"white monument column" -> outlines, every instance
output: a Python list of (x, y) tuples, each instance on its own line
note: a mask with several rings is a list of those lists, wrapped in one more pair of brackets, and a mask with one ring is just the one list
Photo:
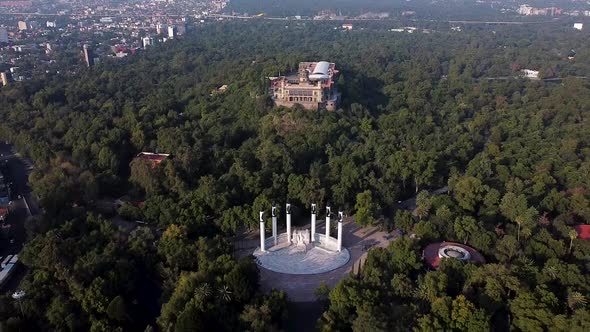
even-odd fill
[(288, 244), (291, 244), (291, 206), (288, 202), (286, 205), (286, 218), (287, 236), (287, 240)]
[(278, 243), (277, 228), (277, 212), (275, 206), (273, 202), (271, 213), (272, 213), (272, 235), (274, 239), (274, 243), (275, 247)]
[(316, 221), (316, 212), (317, 214), (316, 204), (312, 204), (311, 207), (311, 237), (310, 242), (315, 242)]
[(326, 226), (325, 224), (326, 229), (325, 232), (326, 240), (327, 242), (330, 235), (330, 225), (331, 209), (328, 205), (326, 208)]
[(338, 228), (337, 247), (337, 251), (340, 252), (342, 248), (342, 236), (343, 218), (343, 213), (344, 212), (340, 211), (338, 213)]
[(262, 211), (259, 212), (260, 232), (260, 248), (262, 252), (265, 252), (265, 227), (264, 216), (263, 218), (264, 212)]

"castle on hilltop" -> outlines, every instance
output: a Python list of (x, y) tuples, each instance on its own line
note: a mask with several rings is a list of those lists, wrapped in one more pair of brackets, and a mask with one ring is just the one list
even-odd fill
[(298, 72), (291, 75), (275, 77), (270, 78), (270, 92), (275, 105), (289, 107), (299, 104), (306, 109), (313, 110), (325, 109), (329, 111), (335, 111), (340, 103), (341, 96), (337, 88), (335, 81), (338, 77), (339, 71), (335, 69), (335, 64), (324, 61), (318, 62), (300, 62)]

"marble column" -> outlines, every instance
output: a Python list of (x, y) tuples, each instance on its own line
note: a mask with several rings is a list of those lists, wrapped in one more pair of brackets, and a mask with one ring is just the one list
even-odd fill
[(342, 236), (343, 218), (343, 212), (339, 211), (338, 214), (338, 228), (337, 247), (337, 251), (340, 252), (342, 248)]
[(316, 221), (316, 217), (317, 211), (316, 204), (312, 204), (311, 207), (311, 237), (310, 242), (315, 242)]
[(287, 235), (287, 240), (288, 244), (291, 244), (291, 206), (288, 202), (286, 205), (286, 225), (287, 231), (286, 229)]
[(277, 210), (273, 202), (272, 211), (271, 209), (272, 217), (272, 235), (274, 239), (274, 243), (275, 247), (278, 243), (277, 228)]
[(326, 240), (327, 242), (330, 235), (330, 225), (331, 213), (331, 209), (328, 205), (326, 208), (326, 219), (325, 228), (326, 226), (325, 232)]
[(265, 252), (266, 251), (265, 246), (265, 231), (264, 212), (262, 211), (259, 212), (260, 232), (260, 248), (262, 252)]

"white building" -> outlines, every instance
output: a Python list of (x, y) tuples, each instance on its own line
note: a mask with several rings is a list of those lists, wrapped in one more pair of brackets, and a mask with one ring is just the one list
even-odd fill
[(583, 23), (574, 23), (573, 28), (579, 30), (580, 32), (583, 28)]
[(168, 38), (173, 39), (175, 36), (176, 38), (176, 27), (173, 25), (169, 26), (168, 27)]
[(47, 21), (46, 23), (46, 27), (49, 28), (56, 28), (57, 26), (56, 21)]
[[(5, 72), (0, 72), (0, 84), (1, 82), (2, 86), (5, 86), (9, 84), (8, 79), (7, 73)], [(2, 220), (3, 220), (4, 216), (1, 216)]]
[(149, 37), (144, 37), (142, 40), (143, 47), (144, 49), (148, 47), (148, 46), (152, 46), (154, 43), (154, 42), (153, 38)]
[(539, 71), (532, 70), (528, 69), (524, 69), (521, 71), (525, 78), (534, 79), (538, 79), (539, 77)]
[(23, 21), (18, 21), (18, 28), (20, 31), (27, 30), (28, 26), (27, 28), (27, 22)]
[(8, 38), (8, 34), (7, 29), (6, 27), (0, 26), (0, 43), (7, 43), (9, 42)]
[(518, 10), (518, 14), (527, 16), (532, 15), (533, 10), (534, 8), (526, 4), (524, 4), (520, 6)]

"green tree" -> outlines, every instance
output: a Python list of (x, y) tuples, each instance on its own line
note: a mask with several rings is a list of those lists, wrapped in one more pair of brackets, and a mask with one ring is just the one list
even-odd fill
[(358, 194), (356, 198), (356, 202), (355, 207), (356, 212), (354, 216), (356, 223), (357, 221), (360, 225), (367, 226), (375, 224), (375, 215), (379, 212), (379, 207), (373, 200), (371, 191), (367, 190), (363, 192)]
[(119, 322), (124, 322), (127, 318), (126, 308), (125, 301), (122, 296), (116, 296), (109, 304), (107, 308), (106, 312), (110, 319)]
[(432, 199), (430, 195), (427, 191), (423, 190), (424, 191), (420, 191), (416, 197), (416, 209), (415, 211), (420, 220), (428, 216), (432, 207)]
[(411, 213), (409, 211), (401, 210), (397, 210), (395, 216), (395, 227), (405, 232), (406, 233), (410, 233), (412, 230), (414, 226), (414, 220)]
[[(465, 176), (466, 177), (461, 177), (453, 182), (451, 190), (452, 190), (453, 196), (459, 205), (464, 209), (468, 211), (475, 211), (476, 206), (483, 200), (486, 190), (486, 186), (479, 179), (475, 177)], [(451, 181), (448, 182), (451, 184)]]
[(462, 240), (464, 244), (466, 244), (470, 236), (481, 230), (481, 228), (473, 217), (467, 216), (463, 216), (455, 220), (454, 227), (454, 231), (458, 238)]

